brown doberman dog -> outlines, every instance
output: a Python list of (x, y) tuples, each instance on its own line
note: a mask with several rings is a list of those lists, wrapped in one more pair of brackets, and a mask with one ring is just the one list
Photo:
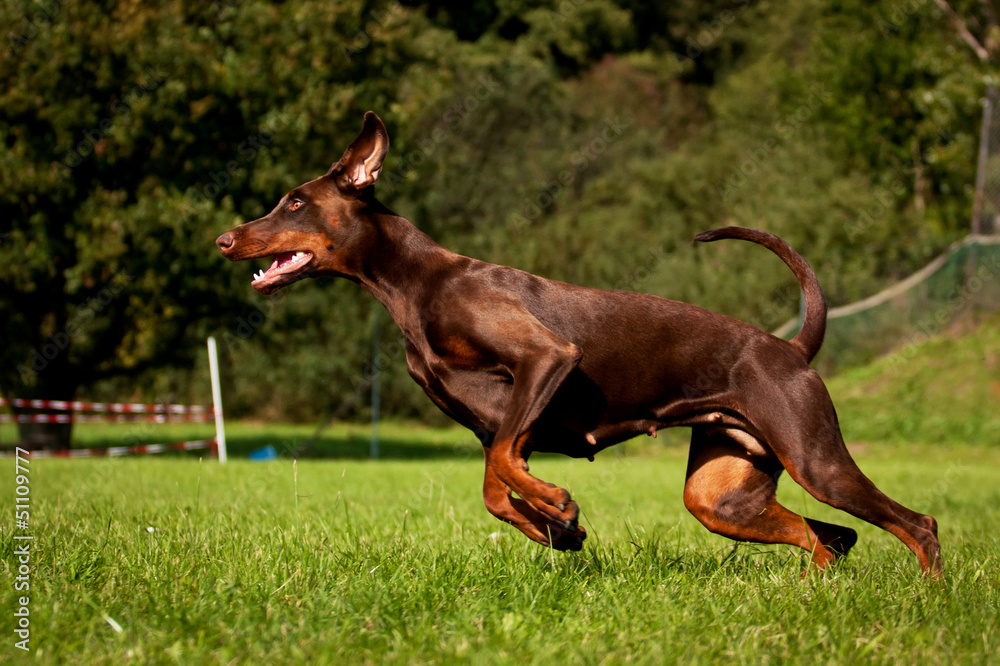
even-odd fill
[(801, 517), (776, 502), (776, 483), (783, 470), (817, 499), (891, 532), (912, 550), (927, 574), (939, 575), (941, 564), (936, 521), (888, 498), (859, 470), (843, 442), (833, 404), (819, 375), (808, 366), (821, 344), (826, 328), (826, 302), (815, 274), (803, 258), (776, 236), (750, 228), (730, 227), (701, 233), (694, 240), (744, 239), (775, 252), (794, 272), (805, 294), (806, 314), (801, 331), (789, 342), (737, 320), (688, 304), (639, 293), (583, 288), (454, 254), (377, 201), (373, 191), (390, 144), (386, 129), (375, 113), (367, 112), (360, 134), (325, 175), (292, 189), (270, 214), (220, 235), (216, 245), (230, 261), (273, 257), (270, 267), (254, 276), (252, 287), (265, 295), (305, 277), (344, 277), (361, 285), (384, 305), (404, 335), (408, 370), (434, 403), (450, 417), (479, 434), (485, 449), (484, 501), (489, 512), (541, 544), (563, 550), (579, 550), (587, 533), (578, 523), (579, 508), (567, 491), (528, 474), (527, 459), (536, 450), (589, 459), (608, 446), (667, 427), (686, 426), (693, 430), (684, 504), (710, 531), (740, 541), (793, 544), (810, 552), (814, 565), (823, 568), (851, 549), (858, 537), (853, 529)]

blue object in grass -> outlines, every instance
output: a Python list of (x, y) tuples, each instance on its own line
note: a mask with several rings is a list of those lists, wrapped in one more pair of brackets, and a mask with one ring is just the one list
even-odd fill
[(259, 461), (273, 460), (278, 458), (276, 449), (272, 444), (250, 452), (248, 457), (250, 460)]

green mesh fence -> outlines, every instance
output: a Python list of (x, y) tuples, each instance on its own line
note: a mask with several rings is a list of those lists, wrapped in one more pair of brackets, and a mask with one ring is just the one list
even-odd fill
[[(817, 358), (817, 366), (823, 373), (831, 373), (841, 368), (866, 363), (877, 357), (943, 332), (963, 322), (975, 322), (1000, 309), (1000, 236), (969, 236), (956, 244), (916, 274), (865, 300), (829, 310), (826, 336), (822, 350)], [(789, 340), (799, 329), (800, 321), (796, 319), (788, 322), (774, 333)]]

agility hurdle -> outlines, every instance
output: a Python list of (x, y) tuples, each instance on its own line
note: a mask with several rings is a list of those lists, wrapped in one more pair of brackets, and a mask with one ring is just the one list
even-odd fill
[(110, 403), (103, 402), (26, 399), (15, 398), (8, 401), (0, 396), (0, 407), (24, 409), (47, 410), (47, 413), (27, 414), (0, 414), (0, 423), (182, 423), (215, 422), (217, 436), (203, 440), (92, 449), (72, 449), (56, 451), (31, 451), (32, 457), (64, 457), (68, 458), (111, 457), (151, 454), (173, 451), (209, 450), (224, 464), (227, 460), (216, 347), (214, 337), (207, 340), (212, 384), (213, 402), (212, 406), (169, 404)]

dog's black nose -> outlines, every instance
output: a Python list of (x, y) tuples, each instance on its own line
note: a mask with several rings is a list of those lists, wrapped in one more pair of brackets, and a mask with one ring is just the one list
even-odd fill
[(224, 233), (216, 239), (216, 245), (223, 253), (230, 248), (231, 248), (234, 243), (234, 237), (229, 233)]

